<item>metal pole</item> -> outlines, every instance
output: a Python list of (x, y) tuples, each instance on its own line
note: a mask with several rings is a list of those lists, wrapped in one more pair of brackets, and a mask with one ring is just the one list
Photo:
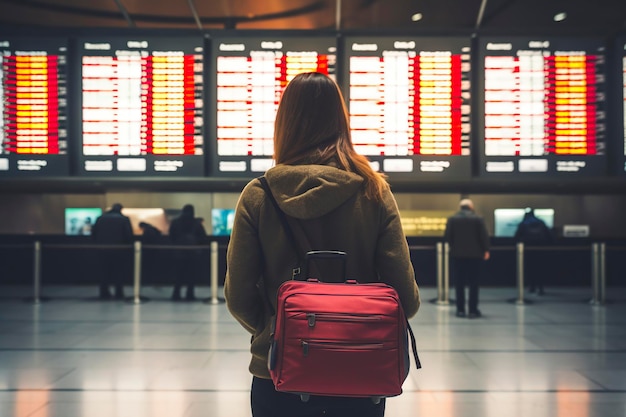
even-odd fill
[(437, 269), (436, 273), (437, 281), (437, 304), (443, 304), (444, 297), (443, 290), (443, 243), (439, 241), (436, 245), (436, 259)]
[(142, 245), (141, 241), (134, 241), (134, 286), (133, 290), (134, 300), (134, 304), (141, 304), (140, 292), (141, 278), (142, 267), (141, 269), (142, 259)]
[(475, 26), (475, 30), (481, 29), (480, 28), (484, 15), (484, 11), (485, 11), (487, 4), (487, 0), (482, 0), (479, 10), (476, 23)]
[(606, 245), (604, 242), (599, 244), (599, 302), (604, 305), (606, 301)]
[(34, 249), (33, 272), (33, 301), (36, 305), (40, 303), (41, 275), (41, 241), (34, 241)]
[(342, 1), (340, 0), (336, 0), (335, 21), (335, 28), (336, 30), (340, 30), (341, 26), (341, 17)]
[(592, 304), (599, 304), (599, 274), (598, 255), (599, 247), (598, 243), (592, 243), (591, 248), (591, 258), (592, 269), (591, 273), (592, 281), (592, 298), (590, 302)]
[(218, 293), (218, 242), (214, 241), (210, 245), (211, 274), (210, 278), (211, 280), (211, 304), (219, 304)]
[(443, 261), (444, 271), (444, 304), (449, 304), (450, 299), (449, 295), (450, 281), (450, 264), (449, 259), (450, 247), (448, 242), (444, 242), (444, 257)]
[(525, 304), (524, 295), (524, 242), (518, 242), (516, 246), (517, 262), (517, 285), (518, 297), (515, 304)]

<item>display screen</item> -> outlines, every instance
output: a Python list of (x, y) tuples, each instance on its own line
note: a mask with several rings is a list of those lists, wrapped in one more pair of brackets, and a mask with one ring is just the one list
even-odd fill
[(455, 210), (400, 210), (400, 215), (403, 232), (407, 237), (420, 236), (436, 236), (443, 237), (445, 232), (448, 218), (455, 214)]
[(91, 235), (92, 227), (95, 223), (98, 217), (102, 215), (102, 208), (65, 208), (65, 235)]
[[(523, 219), (526, 212), (526, 208), (502, 208), (494, 210), (494, 237), (514, 237), (519, 224)], [(536, 217), (544, 222), (549, 229), (554, 228), (554, 209), (548, 208), (538, 208), (533, 210)]]
[(134, 235), (140, 235), (144, 233), (140, 225), (142, 223), (146, 223), (158, 229), (161, 233), (166, 234), (168, 233), (171, 219), (167, 214), (167, 210), (162, 208), (122, 208), (122, 214), (129, 217)]
[(234, 223), (235, 209), (213, 208), (211, 211), (211, 215), (212, 235), (219, 236), (228, 236), (232, 233), (233, 221)]
[(374, 168), (392, 177), (418, 179), (423, 176), (430, 178), (468, 177), (471, 171), (470, 152), (470, 38), (364, 37), (345, 37), (344, 42), (345, 59), (344, 72), (344, 93), (348, 102), (353, 143), (357, 151), (370, 159)]
[(529, 176), (545, 174), (566, 176), (581, 175), (602, 175), (606, 173), (606, 110), (605, 47), (602, 40), (566, 38), (484, 38), (479, 41), (480, 62), (483, 67), (482, 90), (484, 97), (484, 110), (479, 131), (482, 147), (481, 175), (525, 174)]
[(82, 149), (79, 170), (80, 174), (107, 175), (111, 174), (128, 175), (204, 176), (203, 136), (204, 132), (203, 124), (204, 105), (203, 56), (204, 50), (202, 38), (149, 38), (139, 36), (132, 38), (81, 39), (78, 42), (81, 81), (80, 102)]
[(209, 142), (212, 158), (211, 174), (218, 176), (254, 176), (264, 172), (273, 165), (273, 138), (275, 117), (281, 95), (288, 82), (297, 74), (305, 72), (320, 72), (335, 78), (336, 54), (336, 39), (332, 37), (298, 37), (265, 33), (258, 36), (212, 38), (212, 57), (215, 70), (211, 72), (215, 89), (211, 96), (216, 98), (211, 116), (212, 131), (215, 141)]
[(59, 39), (22, 38), (24, 39), (0, 39), (0, 176), (45, 175), (63, 176), (69, 174), (69, 163), (67, 152), (67, 41)]

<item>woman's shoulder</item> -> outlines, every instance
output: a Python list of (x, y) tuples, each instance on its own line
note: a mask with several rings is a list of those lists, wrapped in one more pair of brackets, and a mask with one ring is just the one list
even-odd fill
[(244, 187), (239, 197), (239, 200), (237, 205), (239, 209), (244, 209), (251, 210), (256, 207), (257, 208), (261, 205), (264, 200), (265, 196), (265, 191), (257, 177), (247, 183)]
[(397, 202), (395, 196), (392, 191), (389, 185), (387, 184), (383, 187), (382, 193), (382, 197), (380, 201), (380, 204), (387, 209), (397, 210)]
[(249, 181), (244, 187), (241, 193), (241, 198), (257, 199), (265, 193), (264, 189), (258, 177)]

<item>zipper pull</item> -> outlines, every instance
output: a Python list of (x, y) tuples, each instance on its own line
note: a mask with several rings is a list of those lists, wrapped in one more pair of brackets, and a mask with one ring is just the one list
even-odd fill
[(316, 321), (315, 313), (307, 313), (306, 315), (308, 322), (308, 326), (310, 327), (314, 327), (315, 325), (315, 319)]
[(299, 267), (297, 267), (292, 269), (292, 280), (295, 280), (300, 276), (301, 272), (301, 268)]
[(309, 343), (306, 341), (302, 341), (301, 344), (302, 344), (303, 352), (304, 356), (307, 356), (309, 351)]

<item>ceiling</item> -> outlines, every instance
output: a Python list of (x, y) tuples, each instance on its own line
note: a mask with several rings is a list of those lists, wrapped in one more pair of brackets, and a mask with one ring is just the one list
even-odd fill
[[(26, 27), (45, 28), (157, 28), (209, 30), (226, 28), (247, 29), (330, 29), (353, 30), (393, 30), (446, 33), (461, 32), (477, 33), (490, 32), (498, 33), (557, 34), (590, 34), (613, 35), (626, 31), (626, 0), (87, 0), (0, 0), (0, 26), (6, 29)], [(567, 12), (567, 19), (556, 23), (552, 18), (558, 12)], [(410, 17), (418, 12), (423, 14), (422, 20), (415, 22)]]

